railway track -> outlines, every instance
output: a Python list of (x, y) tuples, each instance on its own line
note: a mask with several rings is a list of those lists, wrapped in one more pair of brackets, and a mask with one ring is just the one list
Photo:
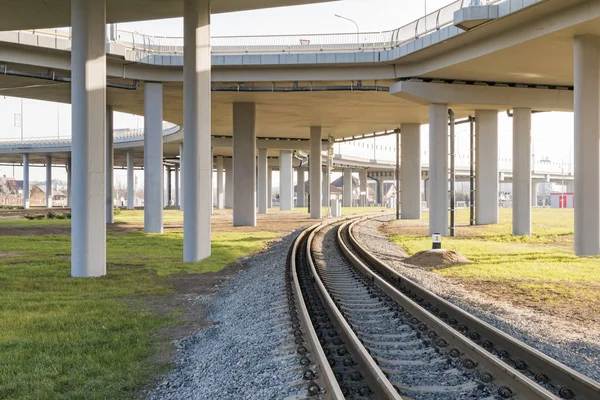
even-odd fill
[(290, 310), (298, 316), (298, 342), (302, 349), (309, 395), (327, 399), (402, 399), (427, 400), (450, 399), (574, 399), (585, 400), (600, 399), (600, 384), (578, 373), (462, 310), (415, 283), (398, 274), (363, 248), (353, 233), (353, 227), (365, 218), (359, 217), (314, 226), (302, 233), (291, 248), (288, 266)]
[(38, 208), (20, 209), (8, 210), (4, 209), (0, 209), (0, 218), (12, 217), (25, 216), (23, 215), (47, 214), (48, 212), (63, 213), (67, 213), (72, 210), (69, 208), (65, 208), (59, 207), (57, 208)]

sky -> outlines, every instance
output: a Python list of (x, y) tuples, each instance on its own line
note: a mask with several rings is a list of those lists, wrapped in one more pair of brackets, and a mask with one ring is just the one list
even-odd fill
[[(211, 36), (268, 35), (312, 33), (347, 33), (356, 31), (356, 26), (350, 21), (336, 17), (335, 13), (354, 20), (362, 32), (376, 32), (398, 28), (423, 16), (426, 10), (430, 13), (452, 2), (448, 0), (344, 0), (337, 2), (212, 15)], [(572, 160), (573, 134), (573, 113), (542, 113), (534, 115), (532, 119), (533, 150), (535, 161), (546, 157), (556, 164), (567, 164)], [(28, 138), (51, 137), (70, 137), (70, 105), (45, 102), (24, 99), (23, 104), (23, 137)], [(21, 137), (21, 128), (17, 121), (21, 112), (21, 99), (0, 96), (0, 140)], [(151, 35), (168, 36), (182, 36), (183, 24), (181, 18), (119, 24), (118, 29), (134, 31)], [(512, 121), (502, 112), (499, 121), (499, 144), (500, 162), (510, 162), (512, 151)], [(115, 129), (143, 127), (143, 118), (129, 114), (116, 113), (114, 121)], [(457, 128), (457, 143), (458, 153), (468, 155), (468, 125)], [(424, 125), (422, 129), (422, 148), (424, 158), (428, 149), (428, 126)], [(31, 168), (31, 180), (45, 180), (45, 173), (43, 168)], [(57, 179), (66, 180), (65, 168), (55, 168), (53, 176)], [(0, 166), (0, 175), (13, 176), (13, 168)], [(125, 182), (125, 171), (115, 171), (115, 180)], [(22, 168), (15, 168), (14, 176), (18, 179), (22, 179)], [(394, 138), (378, 140), (389, 141), (386, 145), (393, 145)], [(143, 179), (143, 173), (138, 172), (139, 178)]]

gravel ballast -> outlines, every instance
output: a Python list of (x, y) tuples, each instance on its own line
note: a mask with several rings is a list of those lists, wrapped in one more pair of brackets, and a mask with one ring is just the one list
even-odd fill
[(401, 274), (483, 320), (596, 381), (600, 381), (600, 332), (522, 307), (515, 306), (507, 301), (494, 300), (478, 292), (470, 291), (462, 286), (434, 273), (419, 269), (402, 262), (398, 258), (405, 255), (399, 247), (391, 242), (379, 232), (380, 225), (392, 217), (386, 216), (361, 222), (354, 228), (354, 232), (361, 244), (368, 250)]
[(297, 236), (296, 232), (271, 245), (265, 252), (244, 260), (246, 267), (233, 278), (222, 285), (216, 294), (198, 299), (204, 303), (208, 312), (208, 319), (215, 323), (192, 336), (176, 342), (177, 352), (174, 370), (162, 379), (148, 396), (150, 399), (278, 399), (305, 394), (305, 386), (296, 384), (302, 377), (295, 354), (294, 337), (290, 328), (284, 284), (286, 256), (293, 240)]

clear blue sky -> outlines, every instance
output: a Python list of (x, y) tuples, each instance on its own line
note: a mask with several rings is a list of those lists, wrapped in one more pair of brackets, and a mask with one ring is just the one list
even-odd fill
[[(343, 0), (343, 1), (311, 5), (213, 15), (211, 28), (213, 36), (353, 32), (357, 29), (351, 22), (335, 17), (335, 13), (355, 20), (362, 32), (394, 29), (411, 22), (424, 15), (426, 6), (428, 12), (434, 11), (452, 2), (447, 0), (421, 0)], [(555, 162), (568, 162), (572, 151), (573, 131), (573, 113), (545, 113), (533, 115), (534, 153), (537, 159), (548, 157)], [(26, 138), (56, 136), (70, 136), (70, 106), (24, 99), (24, 122), (23, 133)], [(182, 18), (155, 21), (120, 24), (117, 28), (155, 35), (182, 36)], [(15, 126), (14, 114), (20, 114), (21, 100), (0, 97), (0, 138), (20, 138), (21, 129)], [(500, 119), (500, 159), (511, 159), (512, 148), (511, 120), (503, 114)], [(143, 118), (125, 114), (115, 116), (115, 128), (143, 126)], [(468, 139), (463, 127), (458, 130), (458, 146), (460, 153), (468, 154)], [(43, 180), (45, 176), (43, 169), (31, 169), (31, 180)], [(423, 126), (423, 151), (428, 149), (427, 126)], [(67, 179), (63, 169), (56, 168), (54, 175), (57, 179)], [(13, 175), (13, 167), (0, 167), (0, 174)], [(116, 180), (125, 180), (124, 171), (115, 171)], [(20, 179), (22, 175), (20, 168), (15, 168), (15, 176)]]

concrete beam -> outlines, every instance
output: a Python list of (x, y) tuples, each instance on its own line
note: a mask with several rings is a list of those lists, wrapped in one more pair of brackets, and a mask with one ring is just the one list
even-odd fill
[(475, 109), (506, 109), (523, 107), (541, 110), (562, 111), (573, 111), (573, 92), (568, 90), (511, 87), (474, 85), (412, 81), (402, 81), (391, 86), (390, 93), (396, 96), (422, 105), (437, 104), (457, 104), (463, 106), (471, 106)]

